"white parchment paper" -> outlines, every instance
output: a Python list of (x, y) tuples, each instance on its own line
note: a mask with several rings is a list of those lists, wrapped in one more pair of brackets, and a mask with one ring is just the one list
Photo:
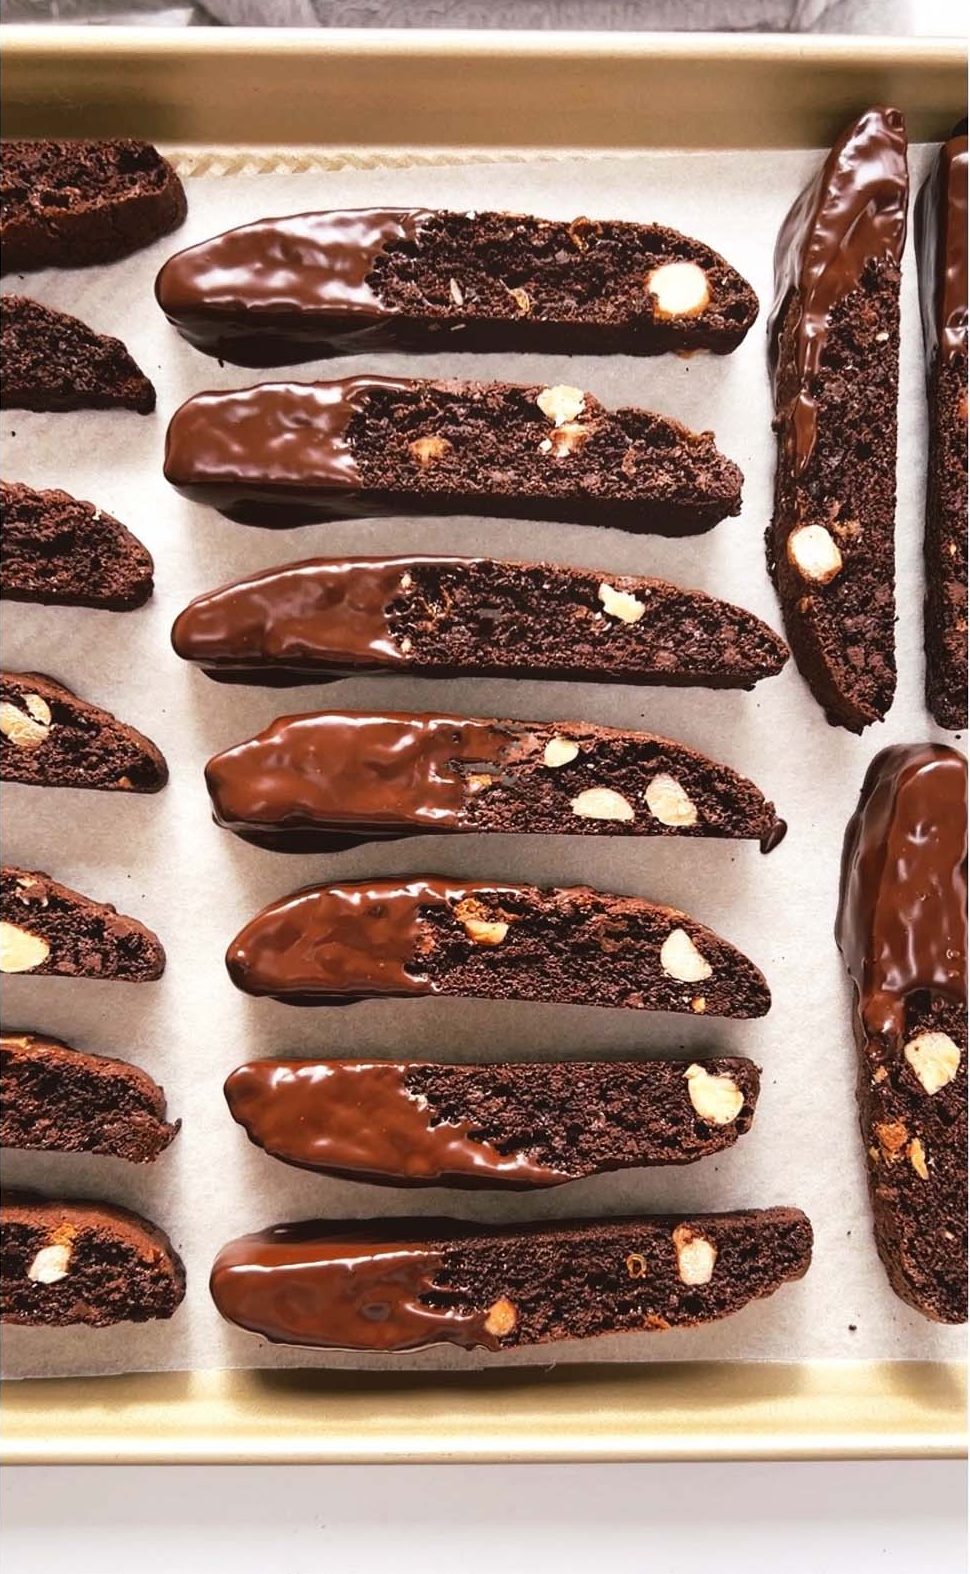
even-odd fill
[[(857, 739), (828, 725), (793, 665), (749, 694), (486, 680), (360, 679), (288, 691), (219, 687), (175, 658), (168, 639), (172, 619), (191, 596), (259, 568), (326, 553), (436, 551), (550, 558), (614, 571), (658, 574), (736, 600), (781, 627), (763, 552), (774, 459), (764, 348), (774, 237), (789, 203), (819, 162), (818, 152), (670, 154), (189, 177), (189, 219), (180, 234), (112, 267), (5, 281), (124, 338), (159, 390), (156, 415), (3, 413), (4, 475), (92, 499), (135, 529), (156, 556), (157, 593), (146, 609), (127, 615), (6, 604), (4, 664), (48, 673), (150, 733), (171, 763), (171, 785), (155, 799), (10, 786), (5, 793), (6, 856), (137, 915), (159, 931), (170, 958), (164, 980), (148, 987), (24, 977), (7, 980), (4, 1022), (141, 1062), (163, 1083), (184, 1130), (155, 1166), (44, 1154), (8, 1154), (5, 1179), (55, 1194), (118, 1200), (168, 1229), (188, 1268), (188, 1297), (172, 1322), (106, 1330), (7, 1330), (6, 1372), (21, 1375), (260, 1365), (380, 1365), (382, 1359), (275, 1348), (222, 1322), (207, 1295), (208, 1268), (228, 1237), (287, 1219), (399, 1213), (522, 1220), (795, 1203), (812, 1217), (817, 1247), (809, 1276), (719, 1326), (484, 1356), (446, 1349), (389, 1359), (397, 1366), (467, 1369), (476, 1364), (670, 1359), (947, 1358), (963, 1352), (963, 1332), (930, 1325), (892, 1295), (874, 1251), (856, 1118), (848, 988), (832, 935), (842, 834), (871, 755), (890, 742), (935, 735), (922, 701), (921, 549), (925, 422), (915, 273), (910, 250), (904, 280), (898, 507), (899, 693), (888, 721)], [(364, 371), (505, 378), (585, 386), (609, 404), (647, 404), (714, 433), (745, 473), (743, 515), (698, 538), (672, 542), (586, 527), (455, 518), (354, 521), (276, 532), (238, 526), (173, 494), (160, 473), (165, 422), (182, 399), (204, 388), (245, 386), (265, 375), (219, 364), (189, 348), (162, 319), (151, 292), (156, 269), (174, 249), (265, 214), (369, 203), (495, 208), (662, 221), (711, 242), (755, 284), (763, 312), (741, 349), (725, 359), (382, 354), (301, 367), (288, 375), (305, 379)], [(574, 718), (666, 732), (751, 774), (791, 824), (787, 840), (767, 859), (751, 844), (487, 836), (415, 840), (324, 856), (284, 856), (252, 848), (211, 824), (202, 763), (287, 710), (367, 705), (544, 719)], [(691, 1056), (746, 1053), (763, 1067), (763, 1090), (754, 1129), (730, 1152), (685, 1169), (602, 1176), (534, 1196), (396, 1190), (330, 1180), (281, 1166), (250, 1146), (223, 1104), (223, 1077), (243, 1059), (271, 1054), (478, 1057)], [(222, 966), (227, 941), (266, 902), (312, 881), (427, 872), (596, 885), (683, 907), (734, 941), (764, 968), (775, 996), (769, 1016), (751, 1023), (541, 1005), (457, 1001), (371, 1002), (340, 1010), (301, 1010), (237, 993)], [(930, 149), (912, 150), (913, 189), (925, 173)]]

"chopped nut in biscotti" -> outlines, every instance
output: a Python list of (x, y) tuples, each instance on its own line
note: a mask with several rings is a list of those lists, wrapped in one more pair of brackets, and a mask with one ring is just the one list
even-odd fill
[(0, 972), (10, 974), (28, 972), (40, 966), (50, 954), (50, 946), (43, 938), (7, 921), (0, 921)]
[(467, 898), (456, 904), (455, 913), (470, 939), (476, 944), (487, 946), (498, 946), (504, 941), (508, 933), (509, 925), (507, 921), (494, 919), (483, 904), (473, 898)]
[(427, 435), (416, 438), (409, 443), (409, 451), (417, 462), (424, 467), (429, 466), (450, 452), (452, 445), (445, 439), (439, 436)]
[(67, 1277), (72, 1253), (72, 1244), (70, 1240), (58, 1240), (41, 1248), (34, 1257), (27, 1270), (27, 1278), (33, 1282), (46, 1285), (56, 1283)]
[(557, 735), (548, 740), (544, 750), (543, 760), (545, 765), (550, 768), (558, 768), (571, 762), (576, 759), (579, 753), (579, 745), (572, 740)]
[(715, 1125), (726, 1125), (736, 1120), (744, 1105), (744, 1095), (732, 1077), (727, 1074), (710, 1074), (703, 1065), (695, 1063), (688, 1066), (684, 1074), (688, 1084), (689, 1097), (694, 1110), (701, 1119)]
[(926, 1093), (932, 1096), (953, 1081), (958, 1071), (961, 1055), (960, 1049), (950, 1036), (940, 1031), (929, 1031), (918, 1035), (904, 1046), (904, 1056)]
[(449, 293), (452, 301), (455, 306), (460, 307), (464, 304), (464, 298), (463, 293), (457, 281), (453, 277), (449, 279)]
[(588, 439), (590, 428), (579, 423), (571, 422), (555, 428), (549, 437), (541, 440), (540, 451), (552, 453), (555, 458), (566, 458), (579, 451)]
[(829, 532), (823, 525), (802, 525), (792, 531), (788, 538), (786, 550), (789, 560), (804, 579), (810, 582), (825, 585), (835, 579), (842, 569), (843, 561), (841, 550)]
[(501, 1338), (506, 1336), (514, 1330), (518, 1319), (516, 1308), (512, 1302), (506, 1297), (500, 1297), (490, 1307), (485, 1320), (485, 1328), (487, 1332), (495, 1337)]
[(572, 812), (580, 817), (608, 821), (629, 822), (635, 818), (635, 811), (632, 805), (620, 794), (613, 789), (602, 787), (587, 788), (571, 801)]
[(573, 421), (582, 413), (585, 407), (585, 395), (582, 390), (568, 385), (556, 385), (542, 389), (536, 399), (536, 403), (542, 412), (557, 428)]
[(598, 598), (608, 615), (626, 623), (636, 623), (642, 618), (646, 610), (646, 604), (630, 593), (618, 591), (607, 582), (602, 582), (598, 590)]
[(532, 302), (526, 290), (520, 287), (509, 288), (509, 294), (514, 301), (518, 310), (521, 315), (527, 315), (531, 314), (532, 308)]
[(646, 276), (645, 284), (648, 294), (654, 299), (656, 315), (667, 318), (699, 315), (710, 302), (710, 288), (706, 272), (697, 264), (690, 261), (676, 261), (661, 265)]
[(25, 710), (21, 710), (19, 706), (8, 701), (0, 702), (0, 733), (15, 747), (31, 749), (37, 748), (47, 740), (52, 722), (51, 711), (45, 700), (39, 695), (29, 694), (24, 696)]
[(625, 1267), (630, 1278), (638, 1279), (646, 1275), (648, 1266), (646, 1257), (642, 1253), (636, 1252), (630, 1252), (625, 1259)]
[(912, 1166), (921, 1179), (929, 1180), (929, 1173), (924, 1146), (919, 1138), (913, 1138), (909, 1144), (907, 1151)]
[(683, 1283), (690, 1286), (700, 1286), (708, 1283), (712, 1278), (718, 1252), (713, 1243), (687, 1226), (676, 1226), (672, 1236), (677, 1256), (678, 1274)]
[(667, 773), (660, 773), (650, 781), (643, 795), (650, 813), (663, 824), (672, 828), (688, 828), (696, 825), (698, 818), (696, 807), (685, 790), (677, 780)]
[(900, 1121), (875, 1123), (874, 1131), (885, 1159), (890, 1163), (895, 1162), (899, 1157), (909, 1137), (906, 1126)]
[(671, 931), (661, 947), (660, 956), (661, 967), (667, 975), (682, 982), (698, 982), (712, 976), (712, 967), (699, 951), (685, 930), (678, 927)]

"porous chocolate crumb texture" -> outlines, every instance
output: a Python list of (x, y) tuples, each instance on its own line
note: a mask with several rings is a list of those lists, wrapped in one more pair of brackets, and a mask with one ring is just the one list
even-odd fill
[(908, 187), (905, 129), (899, 111), (873, 108), (847, 129), (784, 222), (776, 250), (776, 297), (769, 337), (778, 448), (774, 513), (767, 537), (769, 566), (779, 593), (792, 652), (815, 697), (831, 722), (857, 733), (886, 714), (896, 691), (894, 557), (900, 262), (906, 234)]
[(928, 708), (940, 727), (955, 731), (966, 728), (968, 719), (967, 616), (968, 533), (967, 440), (968, 361), (967, 205), (968, 144), (966, 134), (952, 137), (943, 145), (916, 201), (915, 222), (927, 381), (929, 440), (924, 548), (925, 570), (924, 639), (926, 658), (925, 690)]
[(604, 835), (674, 835), (769, 839), (780, 825), (773, 807), (745, 777), (684, 746), (652, 734), (621, 731), (580, 722), (539, 723), (421, 714), (328, 712), (279, 718), (256, 737), (216, 756), (205, 766), (215, 820), (256, 844), (287, 851), (328, 850), (369, 840), (425, 833), (495, 832)]
[(781, 671), (789, 655), (783, 640), (759, 618), (736, 605), (656, 579), (551, 564), (443, 557), (319, 559), (266, 571), (197, 598), (175, 621), (172, 638), (176, 652), (219, 680), (281, 685), (324, 681), (353, 673), (409, 672), (417, 676), (484, 675), (605, 682), (746, 688)]
[(156, 746), (139, 732), (45, 676), (0, 671), (0, 779), (38, 786), (86, 788), (137, 793), (157, 793), (169, 778), (165, 760)]
[(360, 377), (329, 383), (267, 383), (245, 390), (198, 394), (178, 409), (168, 428), (164, 467), (167, 479), (188, 497), (210, 504), (242, 523), (287, 526), (326, 518), (391, 513), (454, 513), (567, 521), (669, 535), (693, 535), (740, 511), (742, 478), (739, 468), (718, 451), (711, 433), (696, 433), (667, 417), (645, 409), (606, 410), (592, 395), (574, 387)]
[(85, 1052), (40, 1034), (4, 1032), (0, 1038), (0, 1145), (6, 1148), (109, 1155), (139, 1164), (154, 1161), (178, 1133), (180, 1122), (168, 1123), (163, 1089), (141, 1068), (121, 1060)]
[(138, 921), (118, 913), (113, 906), (97, 902), (56, 882), (46, 873), (5, 866), (0, 871), (0, 972), (7, 974), (25, 973), (147, 982), (160, 978), (165, 966), (165, 953), (156, 935)]
[(59, 141), (3, 141), (0, 166), (0, 272), (25, 272), (50, 267), (69, 268), (106, 263), (130, 254), (179, 226), (186, 216), (186, 198), (181, 182), (168, 162), (148, 143), (132, 139)]
[(300, 214), (241, 226), (181, 252), (164, 264), (155, 287), (160, 306), (181, 333), (197, 347), (238, 365), (281, 366), (323, 356), (399, 345), (414, 350), (519, 351), (658, 354), (668, 350), (729, 352), (739, 344), (757, 316), (757, 300), (749, 284), (711, 247), (663, 226), (581, 218), (565, 223), (509, 213), (364, 209)]
[(621, 1332), (659, 1331), (715, 1321), (805, 1275), (811, 1261), (812, 1231), (807, 1217), (795, 1208), (780, 1207), (734, 1213), (571, 1222), (554, 1225), (488, 1229), (445, 1219), (375, 1219), (348, 1224), (326, 1221), (284, 1226), (233, 1241), (218, 1254), (209, 1283), (221, 1315), (275, 1342), (366, 1351), (400, 1351), (442, 1343), (495, 1350)]
[(78, 319), (23, 296), (7, 294), (0, 296), (0, 344), (4, 373), (0, 389), (0, 407), (46, 412), (91, 409), (125, 409), (144, 414), (154, 411), (156, 400), (155, 389), (119, 339), (96, 332)]
[(9, 1194), (0, 1205), (0, 1321), (47, 1328), (83, 1324), (94, 1327), (170, 1318), (185, 1296), (185, 1270), (169, 1239), (157, 1226), (124, 1209), (91, 1201), (58, 1201), (29, 1194)]
[(641, 1166), (688, 1164), (727, 1148), (750, 1128), (759, 1091), (759, 1069), (746, 1059), (719, 1059), (700, 1062), (540, 1062), (461, 1064), (344, 1060), (312, 1061), (262, 1060), (238, 1067), (224, 1086), (230, 1111), (256, 1145), (285, 1163), (349, 1178), (398, 1185), (450, 1184), (471, 1187), (545, 1187), (612, 1170)]
[(128, 611), (143, 605), (153, 593), (153, 564), (151, 554), (125, 526), (90, 502), (78, 500), (60, 490), (38, 491), (22, 483), (0, 482), (0, 596), (16, 600)]
[(604, 894), (586, 887), (546, 890), (527, 885), (458, 884), (430, 877), (403, 884), (389, 880), (307, 888), (264, 909), (233, 939), (226, 956), (232, 980), (246, 992), (301, 1004), (335, 1004), (375, 996), (460, 996), (660, 1010), (744, 1018), (765, 1015), (771, 998), (762, 973), (737, 949), (689, 916), (638, 898)]

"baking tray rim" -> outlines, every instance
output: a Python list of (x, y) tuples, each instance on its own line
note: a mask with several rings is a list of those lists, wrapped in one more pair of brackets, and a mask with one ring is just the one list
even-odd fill
[[(668, 1460), (958, 1457), (966, 1452), (966, 1362), (821, 1361), (783, 1362), (659, 1362), (633, 1366), (609, 1364), (442, 1374), (307, 1370), (211, 1371), (5, 1382), (0, 1387), (0, 1458), (6, 1463), (98, 1463)], [(739, 63), (757, 73), (781, 70), (816, 86), (821, 107), (797, 145), (815, 145), (854, 82), (859, 97), (872, 96), (882, 75), (926, 82), (946, 103), (921, 109), (920, 134), (942, 132), (962, 101), (967, 50), (962, 39), (710, 34), (469, 32), (449, 30), (90, 29), (61, 26), (8, 26), (3, 28), (7, 134), (70, 134), (58, 123), (83, 103), (92, 70), (107, 63), (115, 81), (122, 62), (128, 107), (139, 104), (140, 72), (194, 61), (231, 70), (234, 61), (276, 73), (298, 60), (379, 71), (386, 85), (394, 66), (461, 62), (465, 72), (490, 71), (508, 61), (528, 62), (552, 88), (564, 63), (586, 69), (596, 90), (608, 80), (611, 67), (633, 65), (674, 85), (678, 71), (708, 70), (718, 83)], [(626, 146), (673, 146), (651, 134), (660, 112), (656, 107)], [(254, 145), (273, 143), (272, 118), (260, 118)], [(517, 143), (528, 152), (571, 144), (540, 139)], [(182, 147), (193, 143), (173, 126), (158, 137)], [(441, 149), (475, 145), (442, 135), (435, 140)], [(101, 135), (152, 131), (126, 122)], [(101, 107), (109, 117), (123, 113), (124, 96)], [(52, 72), (56, 80), (49, 97), (38, 92)], [(498, 130), (492, 146), (509, 146)]]

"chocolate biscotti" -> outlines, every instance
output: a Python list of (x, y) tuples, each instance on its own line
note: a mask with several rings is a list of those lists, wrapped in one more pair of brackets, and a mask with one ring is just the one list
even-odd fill
[(52, 880), (46, 873), (5, 866), (0, 871), (0, 973), (50, 975), (141, 982), (157, 980), (164, 971), (165, 954), (158, 937), (138, 920), (119, 914), (113, 906), (97, 902)]
[(143, 247), (182, 224), (186, 214), (185, 191), (170, 164), (148, 143), (134, 139), (57, 141), (3, 141), (0, 188), (0, 272), (25, 272), (49, 267), (70, 268), (111, 262)]
[(894, 550), (900, 263), (906, 233), (908, 184), (904, 123), (897, 110), (874, 108), (848, 127), (784, 221), (775, 252), (776, 298), (769, 325), (769, 352), (778, 443), (774, 512), (767, 538), (769, 566), (778, 591), (793, 655), (830, 722), (857, 733), (887, 713), (895, 691), (894, 600)]
[(282, 1226), (232, 1241), (217, 1256), (209, 1282), (213, 1298), (222, 1316), (274, 1342), (372, 1352), (406, 1351), (443, 1343), (495, 1351), (565, 1339), (693, 1326), (725, 1317), (805, 1274), (811, 1261), (812, 1229), (806, 1216), (793, 1207), (687, 1217), (668, 1216), (491, 1228), (445, 1219), (378, 1219), (341, 1224), (330, 1220)]
[(240, 365), (275, 366), (387, 346), (439, 350), (450, 341), (459, 350), (650, 354), (707, 349), (724, 354), (739, 345), (758, 313), (752, 288), (724, 259), (704, 244), (663, 226), (586, 219), (558, 223), (518, 214), (407, 209), (360, 209), (306, 213), (245, 224), (173, 256), (159, 273), (155, 291), (161, 308), (186, 339), (209, 354)]
[(666, 535), (695, 534), (740, 511), (742, 477), (739, 468), (717, 450), (711, 433), (695, 433), (670, 418), (642, 409), (606, 410), (593, 396), (573, 387), (361, 377), (323, 383), (265, 383), (247, 389), (197, 394), (175, 412), (166, 435), (165, 477), (181, 492), (244, 523), (284, 527), (325, 519), (389, 513), (460, 513), (584, 523)]
[(0, 1146), (20, 1149), (108, 1155), (136, 1163), (153, 1162), (176, 1136), (181, 1122), (167, 1122), (164, 1091), (143, 1069), (127, 1062), (76, 1049), (42, 1034), (5, 1032), (0, 1035)]
[(923, 744), (886, 749), (873, 760), (845, 838), (837, 937), (854, 989), (853, 1027), (859, 1054), (858, 1095), (877, 1247), (895, 1293), (926, 1316), (948, 1324), (967, 1320), (967, 769), (963, 756), (943, 745)]
[(149, 552), (125, 526), (90, 502), (81, 501), (60, 490), (38, 491), (22, 483), (0, 482), (0, 597), (53, 605), (71, 605), (126, 611), (142, 606), (153, 593), (153, 561)]
[(151, 794), (160, 790), (168, 779), (167, 765), (160, 751), (147, 737), (100, 708), (79, 698), (64, 686), (42, 675), (0, 671), (0, 779), (39, 786), (81, 788)]
[(424, 833), (493, 832), (712, 836), (759, 839), (766, 848), (781, 839), (784, 829), (772, 806), (748, 779), (685, 746), (657, 736), (573, 722), (541, 723), (410, 713), (323, 712), (279, 717), (257, 736), (211, 758), (204, 771), (216, 821), (258, 845), (289, 851), (337, 849), (364, 841)]
[(721, 1059), (689, 1064), (674, 1061), (451, 1064), (408, 1062), (258, 1060), (239, 1067), (226, 1079), (225, 1094), (231, 1112), (255, 1145), (288, 1164), (356, 1180), (408, 1186), (440, 1184), (480, 1187), (540, 1188), (607, 1171), (647, 1165), (684, 1165), (731, 1146), (751, 1126), (759, 1089), (759, 1070), (747, 1059)]
[(10, 1194), (0, 1205), (0, 1239), (2, 1243), (2, 1270), (0, 1274), (0, 1321), (46, 1328), (82, 1324), (94, 1327), (171, 1318), (185, 1295), (185, 1269), (166, 1235), (155, 1225), (126, 1210), (97, 1202), (56, 1201), (29, 1194)]
[(96, 332), (78, 319), (21, 295), (0, 295), (0, 352), (5, 370), (0, 390), (0, 408), (15, 408), (45, 412), (91, 409), (125, 409), (144, 414), (154, 411), (156, 400), (155, 389), (119, 339)]
[(177, 619), (172, 634), (175, 651), (219, 680), (280, 685), (319, 682), (355, 673), (403, 672), (430, 677), (469, 675), (744, 688), (779, 672), (787, 659), (787, 647), (777, 634), (753, 614), (718, 599), (659, 580), (551, 564), (448, 557), (397, 557), (393, 558), (319, 559), (266, 571), (197, 598)]
[(543, 890), (528, 885), (473, 882), (460, 885), (444, 879), (416, 877), (406, 884), (393, 879), (306, 888), (265, 908), (233, 940), (225, 957), (232, 981), (243, 991), (301, 1005), (341, 1004), (370, 997), (458, 996), (621, 1007), (747, 1018), (765, 1015), (771, 1003), (762, 973), (734, 947), (695, 920), (675, 910), (637, 898), (604, 894), (585, 887)]
[(952, 730), (967, 728), (967, 692), (967, 508), (968, 291), (967, 274), (967, 135), (947, 140), (917, 198), (915, 220), (929, 408), (929, 443), (924, 551), (925, 569), (924, 637), (926, 656), (926, 701), (939, 726)]

